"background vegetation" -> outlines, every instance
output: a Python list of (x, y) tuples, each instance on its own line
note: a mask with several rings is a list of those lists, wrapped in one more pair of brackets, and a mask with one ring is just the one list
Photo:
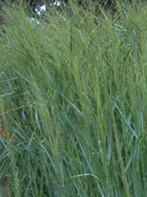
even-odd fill
[(118, 7), (117, 14), (112, 16), (109, 12), (96, 13), (95, 7), (91, 6), (87, 11), (72, 4), (70, 13), (51, 10), (40, 20), (40, 24), (31, 22), (22, 8), (17, 9), (8, 7), (5, 11), (5, 18), (6, 24), (0, 38), (0, 135), (0, 188), (1, 196), (29, 197), (28, 196), (40, 197), (44, 196), (61, 197), (77, 196), (82, 197), (142, 197), (147, 195), (147, 162), (146, 155), (147, 149), (146, 145), (147, 141), (147, 98), (147, 18), (146, 5), (140, 5), (136, 8), (130, 6)]

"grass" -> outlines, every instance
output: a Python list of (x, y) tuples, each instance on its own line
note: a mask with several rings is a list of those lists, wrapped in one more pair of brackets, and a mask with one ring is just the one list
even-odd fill
[[(147, 147), (147, 116), (146, 112), (147, 106), (147, 37), (147, 20), (146, 5), (135, 8), (125, 7), (119, 10), (119, 17), (111, 17), (107, 12), (97, 17), (93, 8), (85, 11), (73, 6), (70, 16), (66, 13), (54, 12), (49, 13), (44, 17), (50, 22), (46, 24), (43, 19), (39, 26), (29, 21), (23, 9), (7, 9), (5, 16), (7, 23), (4, 34), (0, 38), (0, 114), (1, 124), (0, 131), (4, 130), (7, 136), (0, 136), (0, 163), (1, 195), (4, 196), (7, 189), (10, 196), (39, 197), (45, 196), (66, 197), (72, 196), (87, 197), (93, 196), (110, 197), (139, 197), (146, 196), (147, 188), (147, 161), (146, 157)], [(3, 181), (8, 176), (7, 184)]]

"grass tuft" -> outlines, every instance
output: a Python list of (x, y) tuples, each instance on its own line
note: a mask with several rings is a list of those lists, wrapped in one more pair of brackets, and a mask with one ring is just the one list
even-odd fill
[[(110, 17), (110, 13), (96, 14), (94, 8), (83, 10), (74, 5), (70, 11), (71, 13), (59, 11), (49, 12), (40, 20), (40, 24), (30, 22), (23, 8), (8, 8), (5, 13), (5, 18), (7, 22), (4, 27), (6, 33), (1, 33), (0, 42), (0, 166), (0, 194), (4, 196), (7, 190), (10, 196), (39, 196), (72, 196), (87, 197), (91, 196), (114, 197), (138, 197), (146, 196), (147, 188), (147, 161), (146, 156), (147, 128), (147, 116), (146, 112), (147, 106), (147, 55), (147, 16), (146, 7), (140, 4), (137, 8), (128, 6), (119, 9), (120, 16)], [(9, 177), (6, 184), (3, 183), (7, 176)]]

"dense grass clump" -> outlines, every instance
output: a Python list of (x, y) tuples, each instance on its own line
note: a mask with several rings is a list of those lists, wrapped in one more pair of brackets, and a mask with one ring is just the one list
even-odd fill
[(23, 9), (8, 9), (5, 13), (5, 33), (1, 33), (0, 42), (0, 130), (1, 134), (0, 141), (0, 191), (4, 196), (6, 192), (11, 196), (20, 197), (26, 197), (30, 196), (37, 197), (49, 196), (54, 197), (91, 197), (141, 197), (146, 196), (147, 188), (147, 162), (146, 155), (147, 149), (146, 145), (147, 141), (147, 98), (147, 17), (146, 6), (140, 6), (136, 9), (127, 7), (119, 10), (119, 16), (112, 16), (104, 12), (98, 17), (93, 8), (85, 11), (80, 8), (73, 6), (69, 13), (50, 11), (38, 24), (30, 22)]

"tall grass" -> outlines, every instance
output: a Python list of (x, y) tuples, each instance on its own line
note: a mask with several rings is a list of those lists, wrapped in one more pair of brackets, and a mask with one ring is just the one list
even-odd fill
[(104, 13), (98, 17), (92, 8), (87, 11), (73, 6), (70, 16), (66, 13), (54, 12), (49, 12), (43, 21), (38, 25), (29, 21), (23, 9), (7, 9), (6, 16), (7, 24), (0, 40), (0, 118), (4, 123), (3, 127), (7, 135), (0, 138), (0, 172), (1, 184), (0, 188), (4, 187), (3, 180), (5, 176), (10, 176), (7, 187), (11, 196), (20, 197), (36, 196), (41, 197), (47, 196), (60, 197), (71, 196), (88, 197), (92, 196), (113, 197), (141, 197), (146, 196), (147, 188), (147, 162), (146, 155), (147, 149), (146, 145), (147, 141), (147, 98), (147, 15), (145, 5), (137, 8), (126, 8), (120, 11), (119, 17), (111, 17), (108, 13)]

